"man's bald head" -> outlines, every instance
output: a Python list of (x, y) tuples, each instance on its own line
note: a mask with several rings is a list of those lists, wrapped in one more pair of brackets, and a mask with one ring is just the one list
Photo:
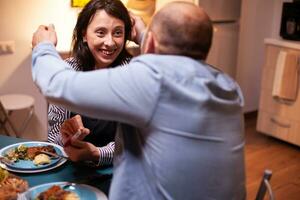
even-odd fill
[(202, 8), (193, 4), (185, 2), (172, 2), (165, 6), (155, 14), (150, 25), (149, 30), (153, 33), (155, 38), (157, 42), (156, 53), (163, 54), (182, 55), (192, 57), (196, 59), (205, 59), (209, 51), (211, 45), (212, 39), (213, 30), (211, 21), (208, 16)]

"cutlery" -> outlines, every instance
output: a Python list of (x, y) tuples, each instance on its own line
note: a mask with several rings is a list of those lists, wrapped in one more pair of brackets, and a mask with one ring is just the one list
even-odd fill
[(61, 188), (65, 190), (66, 189), (73, 190), (77, 189), (76, 188), (75, 189), (76, 185), (75, 183), (68, 183), (66, 184)]
[(1, 162), (6, 165), (13, 165), (14, 163), (14, 162), (5, 157), (1, 156), (0, 157), (0, 162)]

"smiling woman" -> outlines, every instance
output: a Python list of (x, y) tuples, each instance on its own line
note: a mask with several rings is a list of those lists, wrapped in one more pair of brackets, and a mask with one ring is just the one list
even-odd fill
[[(91, 0), (85, 6), (79, 14), (73, 33), (73, 40), (72, 57), (66, 60), (74, 70), (81, 71), (89, 71), (99, 69), (105, 69), (127, 64), (132, 57), (125, 48), (125, 44), (131, 39), (132, 21), (126, 8), (120, 0)], [(48, 120), (49, 124), (48, 141), (54, 143), (62, 145), (66, 144), (71, 135), (64, 133), (60, 130), (62, 124), (65, 120), (74, 116), (79, 116), (83, 126), (90, 130), (90, 134), (85, 137), (84, 147), (75, 148), (70, 145), (65, 148), (71, 160), (80, 161), (86, 161), (95, 165), (112, 165), (114, 150), (114, 139), (116, 131), (117, 122), (100, 120), (78, 115), (61, 107), (50, 105), (48, 112)], [(74, 134), (79, 130), (75, 130)]]
[[(125, 6), (118, 0), (92, 0), (85, 6), (79, 15), (73, 33), (73, 48), (72, 52), (73, 56), (77, 61), (80, 71), (88, 71), (100, 68), (105, 68), (123, 64), (131, 57), (125, 48), (125, 43), (130, 40), (132, 27), (130, 16)], [(104, 63), (102, 63), (102, 58), (101, 53), (106, 59), (105, 53), (110, 53), (114, 51), (114, 55), (110, 55), (109, 60), (104, 59)]]
[(104, 10), (98, 10), (95, 14), (87, 28), (83, 38), (83, 42), (87, 43), (89, 49), (95, 60), (95, 66), (97, 69), (102, 68), (106, 68), (114, 62), (121, 52), (125, 44), (125, 27), (123, 21), (117, 18), (112, 17)]

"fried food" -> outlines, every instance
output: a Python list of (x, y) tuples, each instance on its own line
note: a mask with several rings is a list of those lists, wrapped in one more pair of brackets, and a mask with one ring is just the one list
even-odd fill
[(33, 160), (35, 156), (37, 156), (38, 155), (40, 151), (44, 151), (52, 153), (56, 153), (56, 152), (53, 146), (48, 145), (46, 146), (40, 146), (28, 147), (27, 152), (27, 157), (31, 160)]
[(15, 175), (11, 174), (4, 169), (0, 168), (0, 174), (1, 178), (0, 183), (0, 200), (13, 200), (17, 199), (17, 194), (26, 191), (28, 188), (28, 182)]
[(36, 199), (37, 200), (80, 200), (80, 199), (76, 193), (69, 191), (63, 190), (60, 186), (54, 185), (53, 186), (49, 188), (49, 189), (45, 191), (40, 193)]

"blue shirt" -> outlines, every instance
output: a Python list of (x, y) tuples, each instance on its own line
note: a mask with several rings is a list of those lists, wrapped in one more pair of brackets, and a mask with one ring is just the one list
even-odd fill
[(60, 58), (52, 44), (42, 43), (34, 48), (33, 55), (33, 66), (32, 70), (34, 80), (48, 100), (89, 116), (102, 119), (118, 121), (132, 126), (123, 126), (119, 132), (116, 141), (116, 150), (113, 181), (110, 190), (110, 199), (198, 199), (245, 199), (244, 138), (244, 128), (242, 108), (243, 104), (243, 98), (239, 86), (228, 76), (222, 72), (202, 62), (184, 56), (158, 55), (151, 54), (139, 56), (131, 60), (128, 66), (87, 72), (75, 72), (64, 62)]

